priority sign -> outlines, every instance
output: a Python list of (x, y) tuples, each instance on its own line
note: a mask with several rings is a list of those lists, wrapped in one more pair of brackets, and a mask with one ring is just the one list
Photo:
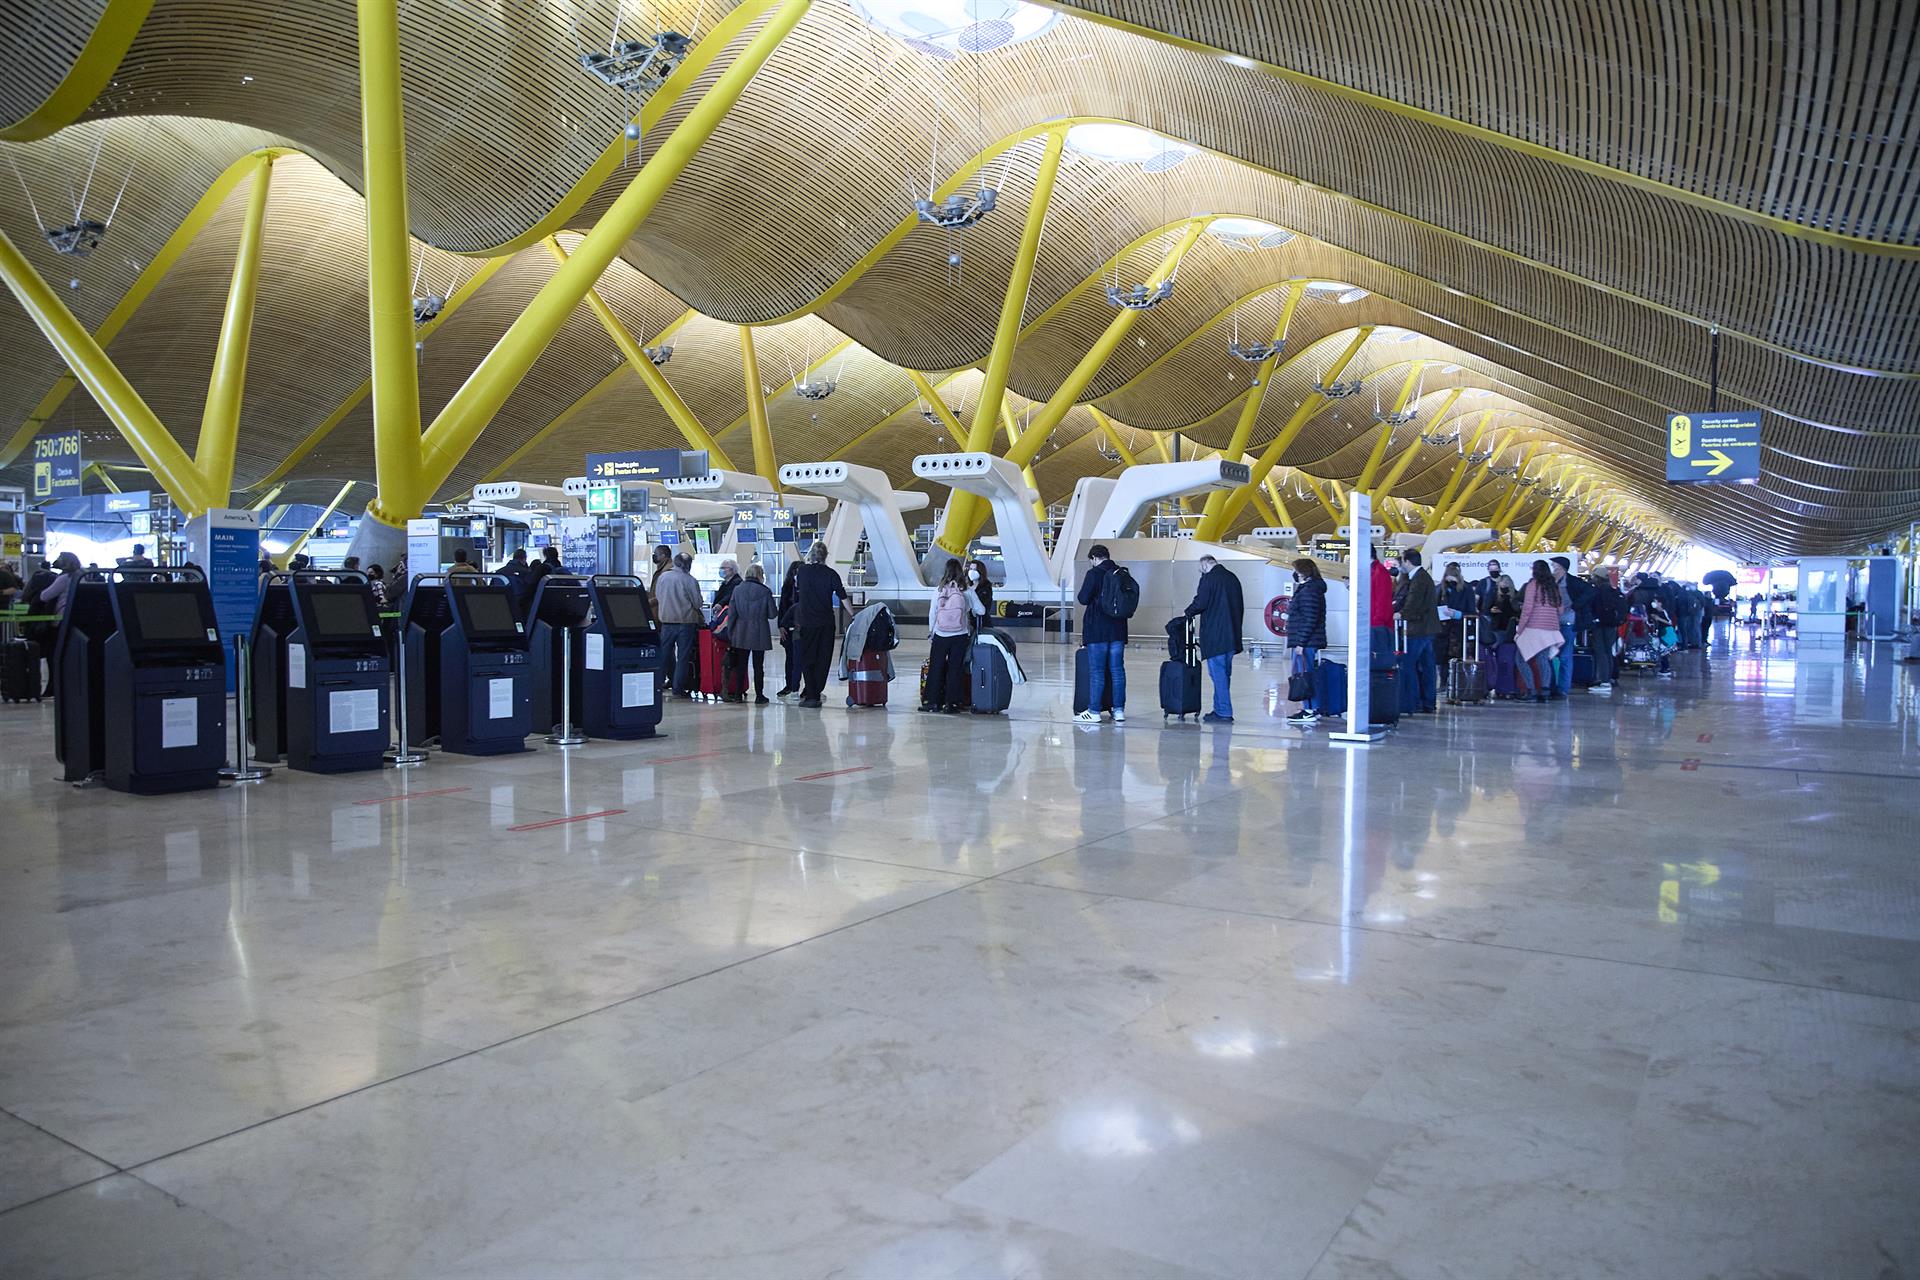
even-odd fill
[(1667, 481), (1676, 484), (1705, 483), (1757, 483), (1760, 473), (1759, 440), (1761, 415), (1757, 412), (1716, 412), (1691, 414), (1675, 413), (1668, 418)]

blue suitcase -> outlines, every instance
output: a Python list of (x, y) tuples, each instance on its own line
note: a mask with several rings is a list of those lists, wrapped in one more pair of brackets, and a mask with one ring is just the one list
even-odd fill
[(1322, 717), (1337, 717), (1345, 715), (1347, 708), (1347, 667), (1322, 658), (1318, 663), (1315, 675), (1316, 690), (1315, 707)]
[(972, 646), (970, 679), (971, 709), (974, 714), (991, 714), (1004, 712), (1009, 708), (1012, 696), (1013, 682), (1006, 658), (1000, 649), (992, 645), (983, 644), (976, 640)]

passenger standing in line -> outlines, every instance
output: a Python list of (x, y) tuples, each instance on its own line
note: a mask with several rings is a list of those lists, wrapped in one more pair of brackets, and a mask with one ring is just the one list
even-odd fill
[(1477, 611), (1473, 592), (1465, 583), (1460, 564), (1451, 561), (1445, 569), (1440, 587), (1439, 604), (1454, 615), (1443, 620), (1443, 663), (1464, 657), (1466, 628)]
[(1625, 620), (1626, 608), (1624, 599), (1603, 570), (1596, 568), (1590, 576), (1591, 593), (1587, 606), (1593, 620), (1594, 683), (1588, 691), (1594, 694), (1610, 694), (1615, 642), (1619, 639), (1619, 628)]
[(1407, 655), (1412, 662), (1417, 684), (1417, 708), (1420, 713), (1432, 714), (1437, 710), (1437, 664), (1435, 654), (1435, 638), (1440, 630), (1438, 592), (1431, 575), (1422, 567), (1420, 551), (1409, 549), (1402, 553), (1404, 587), (1398, 611), (1406, 624)]
[(670, 679), (673, 692), (688, 697), (696, 680), (697, 658), (697, 631), (703, 620), (700, 588), (690, 572), (691, 557), (683, 553), (655, 577), (655, 589), (659, 602), (658, 615), (661, 631), (661, 672)]
[[(360, 572), (360, 557), (351, 555), (343, 558), (342, 571), (353, 572)], [(144, 552), (144, 548), (136, 547), (136, 553)]]
[(1471, 585), (1476, 601), (1476, 611), (1484, 616), (1490, 614), (1494, 601), (1498, 594), (1503, 577), (1500, 561), (1491, 558), (1486, 565), (1487, 577)]
[(948, 558), (932, 606), (930, 621), (930, 652), (925, 694), (920, 710), (926, 712), (952, 712), (964, 709), (966, 700), (963, 687), (967, 674), (967, 651), (972, 630), (970, 592), (962, 585), (960, 561)]
[(727, 607), (736, 588), (742, 580), (737, 561), (731, 558), (723, 559), (719, 567), (721, 581), (716, 590), (713, 604), (716, 615), (722, 608)]
[(1199, 559), (1201, 573), (1195, 597), (1185, 611), (1185, 616), (1200, 618), (1200, 647), (1213, 687), (1213, 709), (1201, 718), (1206, 722), (1233, 723), (1230, 687), (1232, 658), (1242, 650), (1241, 628), (1244, 614), (1243, 593), (1237, 576), (1209, 555)]
[(736, 697), (743, 702), (750, 668), (755, 704), (766, 705), (771, 701), (765, 693), (765, 656), (771, 648), (776, 614), (775, 599), (764, 579), (764, 569), (758, 564), (751, 564), (732, 592), (728, 604), (730, 615), (728, 660), (736, 674), (734, 682), (743, 692)]
[(24, 585), (14, 564), (9, 561), (0, 561), (0, 608), (9, 608), (13, 606)]
[(1556, 670), (1556, 688), (1562, 696), (1571, 693), (1576, 634), (1586, 619), (1584, 607), (1591, 590), (1584, 580), (1569, 576), (1570, 562), (1568, 557), (1562, 555), (1551, 558), (1549, 568), (1562, 597), (1561, 629), (1562, 639)]
[(70, 551), (63, 552), (54, 559), (52, 566), (58, 575), (40, 591), (38, 596), (40, 612), (53, 614), (57, 618), (63, 618), (71, 601), (82, 566), (77, 556)]
[(969, 603), (969, 610), (975, 620), (975, 628), (989, 624), (985, 621), (993, 617), (994, 595), (992, 586), (986, 567), (982, 561), (975, 559), (967, 562), (967, 578), (969, 593), (973, 598)]
[[(1520, 614), (1517, 622), (1516, 639), (1522, 650), (1519, 672), (1522, 678), (1521, 695), (1531, 694), (1538, 703), (1564, 696), (1554, 684), (1552, 658), (1565, 639), (1546, 639), (1548, 634), (1564, 638), (1560, 620), (1564, 609), (1561, 591), (1546, 560), (1535, 560), (1531, 578), (1522, 592)], [(1534, 639), (1540, 646), (1529, 657), (1525, 651), (1530, 643), (1526, 638), (1529, 633), (1539, 633)]]
[(515, 550), (511, 557), (500, 565), (496, 572), (508, 578), (511, 592), (524, 614), (530, 608), (537, 581), (529, 564), (526, 549), (523, 547)]
[(829, 676), (840, 615), (846, 608), (847, 590), (837, 571), (827, 564), (828, 550), (824, 542), (816, 541), (811, 547), (807, 564), (800, 567), (795, 583), (794, 615), (803, 674), (800, 707), (819, 708), (822, 704), (822, 693)]
[(801, 673), (794, 619), (797, 579), (800, 563), (796, 558), (788, 564), (778, 599), (778, 618), (781, 645), (785, 655), (783, 684), (775, 696), (788, 697), (800, 687)]
[(1487, 611), (1496, 644), (1512, 642), (1516, 630), (1520, 609), (1520, 604), (1512, 578), (1503, 574), (1498, 578), (1493, 597)]
[(132, 554), (120, 561), (120, 567), (152, 569), (155, 563), (147, 556), (145, 544), (135, 544), (132, 550)]
[(1124, 652), (1128, 632), (1126, 619), (1109, 616), (1101, 606), (1102, 591), (1108, 576), (1118, 571), (1105, 544), (1096, 544), (1088, 550), (1091, 565), (1078, 591), (1077, 600), (1083, 607), (1081, 627), (1083, 642), (1088, 652), (1088, 708), (1074, 717), (1082, 723), (1098, 723), (1103, 714), (1095, 709), (1104, 705), (1111, 689), (1112, 718), (1117, 723), (1125, 721), (1126, 682)]
[(659, 617), (658, 583), (660, 578), (672, 565), (672, 553), (669, 547), (663, 544), (655, 547), (651, 555), (652, 573), (648, 583), (650, 601), (655, 617)]
[(550, 544), (542, 549), (541, 559), (532, 565), (532, 579), (535, 584), (548, 575), (565, 572), (558, 548)]
[(367, 567), (368, 584), (378, 608), (383, 611), (388, 607), (387, 581), (383, 567), (376, 562)]
[[(467, 548), (455, 548), (452, 561), (448, 571), (449, 575), (460, 575), (479, 574), (479, 569), (470, 562), (470, 554)], [(306, 567), (299, 562), (306, 558), (298, 555), (292, 568), (298, 571)]]
[[(1308, 678), (1310, 690), (1315, 673), (1319, 651), (1327, 645), (1326, 622), (1326, 583), (1317, 564), (1310, 557), (1301, 557), (1293, 562), (1295, 584), (1287, 614), (1287, 643), (1292, 656), (1290, 672), (1303, 674)], [(1299, 710), (1287, 718), (1290, 724), (1309, 725), (1320, 719), (1316, 702), (1311, 696), (1302, 702)]]

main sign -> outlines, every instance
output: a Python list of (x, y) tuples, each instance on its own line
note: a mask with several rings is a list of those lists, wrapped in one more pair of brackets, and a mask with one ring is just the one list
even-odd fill
[(35, 438), (32, 443), (32, 492), (35, 501), (81, 495), (83, 462), (81, 433), (76, 430)]
[(1760, 471), (1760, 413), (1754, 412), (1673, 413), (1668, 419), (1667, 476), (1668, 483), (1758, 483)]
[(650, 480), (658, 481), (688, 475), (707, 474), (706, 452), (665, 449), (591, 453), (586, 456), (586, 479), (591, 483)]

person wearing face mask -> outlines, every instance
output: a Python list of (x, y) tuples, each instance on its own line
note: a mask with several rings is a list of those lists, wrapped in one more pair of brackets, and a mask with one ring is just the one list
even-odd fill
[(966, 577), (969, 593), (975, 598), (968, 604), (976, 630), (987, 619), (993, 616), (994, 592), (986, 567), (982, 561), (976, 559), (966, 562)]
[[(1291, 673), (1306, 676), (1306, 690), (1311, 694), (1319, 651), (1326, 646), (1326, 583), (1317, 564), (1309, 557), (1294, 560), (1294, 588), (1287, 614), (1287, 643), (1292, 656)], [(1298, 711), (1287, 717), (1289, 723), (1304, 726), (1316, 723), (1320, 716), (1314, 699), (1310, 696), (1302, 701)]]
[(1214, 723), (1233, 723), (1230, 687), (1232, 657), (1242, 650), (1241, 632), (1244, 610), (1242, 590), (1237, 576), (1208, 555), (1199, 560), (1201, 572), (1195, 597), (1185, 611), (1185, 616), (1200, 618), (1200, 647), (1213, 687), (1213, 709), (1202, 717), (1203, 721)]
[(1445, 610), (1440, 643), (1440, 667), (1445, 670), (1452, 660), (1464, 656), (1465, 642), (1465, 630), (1476, 610), (1473, 591), (1465, 584), (1460, 564), (1449, 561), (1444, 572), (1439, 594), (1439, 604)]
[(968, 676), (967, 653), (972, 629), (969, 602), (977, 603), (974, 593), (962, 585), (960, 561), (949, 558), (933, 602), (929, 624), (930, 645), (922, 712), (958, 712), (965, 707), (963, 685)]

